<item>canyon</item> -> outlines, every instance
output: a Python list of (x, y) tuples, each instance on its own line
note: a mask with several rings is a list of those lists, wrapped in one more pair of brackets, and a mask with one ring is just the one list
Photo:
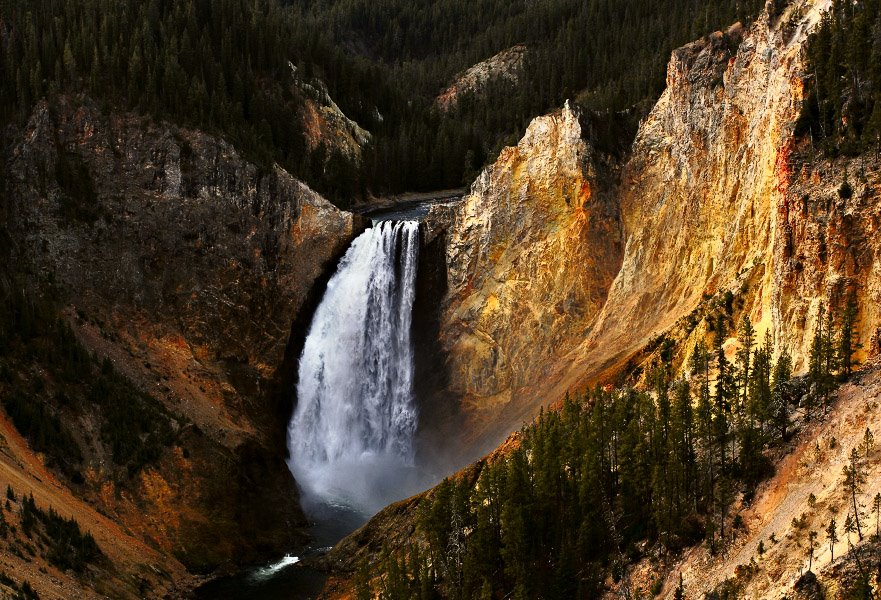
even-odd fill
[[(640, 562), (614, 591), (663, 578), (663, 597), (672, 597), (679, 571), (709, 591), (751, 558), (758, 543), (803, 508), (809, 486), (805, 454), (834, 427), (841, 446), (813, 467), (838, 466), (873, 416), (862, 408), (877, 402), (881, 275), (878, 201), (881, 193), (881, 161), (872, 153), (829, 159), (795, 131), (806, 88), (803, 48), (830, 1), (798, 0), (789, 4), (771, 2), (749, 27), (737, 24), (677, 49), (669, 59), (665, 91), (633, 132), (622, 114), (588, 112), (572, 103), (532, 121), (521, 139), (482, 171), (461, 200), (433, 205), (422, 223), (413, 309), (414, 391), (419, 413), (416, 454), (434, 469), (475, 478), (481, 464), (517, 445), (515, 431), (567, 395), (595, 385), (641, 384), (666, 340), (677, 372), (683, 373), (697, 342), (708, 338), (712, 312), (728, 301), (736, 322), (749, 316), (760, 338), (769, 331), (775, 353), (791, 351), (796, 372), (804, 374), (822, 309), (854, 297), (859, 306), (857, 359), (869, 365), (861, 378), (845, 386), (828, 421), (806, 426), (776, 478), (765, 484), (747, 515), (747, 535), (730, 557), (709, 557), (696, 548), (681, 558)], [(0, 425), (0, 484), (28, 493), (90, 531), (113, 565), (96, 579), (118, 582), (120, 596), (138, 597), (140, 581), (158, 597), (184, 595), (206, 577), (275, 558), (308, 543), (308, 522), (286, 460), (286, 438), (306, 332), (341, 256), (370, 223), (336, 207), (277, 165), (262, 166), (217, 136), (126, 112), (105, 110), (87, 96), (62, 96), (38, 103), (24, 126), (3, 130), (5, 201), (0, 254), (9, 265), (1, 287), (53, 299), (75, 338), (97, 362), (105, 361), (160, 406), (174, 435), (156, 459), (129, 473), (115, 465), (100, 432), (102, 414), (93, 406), (75, 410), (59, 400), (47, 366), (23, 357), (9, 364), (21, 381), (45, 387), (57, 414), (74, 427), (85, 452), (81, 482), (54, 471), (5, 417)], [(330, 572), (329, 597), (349, 595), (357, 561), (410, 541), (421, 496), (394, 503), (316, 564)], [(345, 116), (321, 85), (309, 83), (304, 115), (310, 148), (337, 138), (343, 154), (358, 160), (371, 135)], [(42, 598), (102, 597), (108, 590), (51, 566), (8, 555), (0, 562), (8, 573), (24, 569)], [(516, 84), (526, 49), (518, 45), (469, 70), (437, 100), (444, 107), (496, 76)], [(799, 541), (773, 548), (778, 571), (747, 584), (756, 596), (792, 590)], [(830, 476), (818, 498), (827, 505), (839, 502), (838, 479)], [(868, 488), (878, 488), (877, 456), (872, 457)], [(774, 495), (777, 487), (798, 484), (790, 499)], [(738, 347), (732, 332), (723, 345), (732, 358)]]
[[(881, 173), (875, 154), (829, 158), (816, 151), (808, 138), (795, 134), (806, 84), (803, 45), (831, 3), (818, 0), (769, 5), (748, 30), (739, 23), (672, 52), (665, 91), (641, 123), (624, 161), (596, 148), (602, 144), (588, 117), (571, 106), (534, 120), (517, 146), (506, 148), (456, 207), (437, 207), (428, 216), (428, 229), (443, 231), (446, 296), (439, 309), (439, 339), (446, 371), (445, 388), (437, 397), (454, 401), (458, 417), (436, 437), (457, 449), (457, 457), (471, 458), (517, 443), (507, 436), (565, 395), (596, 384), (640, 384), (663, 346), (672, 347), (674, 368), (684, 374), (696, 343), (711, 336), (712, 314), (728, 298), (735, 323), (749, 316), (760, 340), (768, 331), (774, 352), (790, 351), (798, 374), (807, 371), (810, 345), (825, 308), (843, 305), (850, 296), (860, 305), (858, 361), (868, 361), (878, 354), (878, 207)], [(376, 541), (400, 548), (420, 539), (415, 520), (424, 495), (392, 505), (335, 549), (323, 563), (341, 576), (327, 587), (328, 598), (347, 594), (346, 577), (362, 559), (373, 565), (383, 551)], [(706, 593), (736, 573), (765, 531), (754, 534), (746, 548), (722, 560), (688, 554), (682, 571)], [(773, 550), (781, 567), (747, 585), (756, 597), (790, 593), (801, 569), (799, 541)], [(787, 484), (774, 479), (761, 489), (761, 505), (749, 512), (749, 519), (782, 523), (805, 505), (801, 496), (783, 501), (775, 490)], [(825, 422), (810, 429), (799, 448), (811, 448), (830, 426), (841, 436), (842, 448), (857, 447), (865, 418), (850, 416), (848, 433)], [(873, 405), (873, 383), (866, 391), (843, 390), (845, 412)], [(653, 574), (663, 582), (663, 597), (672, 597), (680, 570), (663, 561)], [(471, 482), (496, 452), (457, 475)], [(734, 330), (722, 345), (732, 361), (738, 348)], [(840, 478), (831, 476), (823, 493), (839, 494)], [(820, 573), (822, 581), (840, 581), (837, 571)], [(878, 486), (873, 465), (868, 487)]]
[[(568, 105), (557, 113), (535, 119), (518, 145), (504, 150), (496, 163), (482, 173), (457, 209), (439, 208), (428, 218), (434, 227), (447, 227), (446, 265), (448, 292), (441, 310), (441, 344), (445, 352), (451, 392), (460, 399), (469, 437), (491, 438), (493, 447), (546, 404), (562, 398), (566, 391), (587, 385), (622, 381), (652, 355), (651, 341), (665, 335), (677, 340), (676, 365), (684, 364), (695, 341), (707, 335), (707, 324), (700, 320), (723, 293), (731, 292), (756, 326), (759, 339), (770, 330), (776, 351), (791, 349), (797, 370), (804, 372), (821, 305), (840, 304), (852, 292), (861, 306), (859, 337), (865, 345), (858, 358), (876, 352), (879, 283), (876, 203), (880, 173), (874, 155), (832, 160), (813, 153), (807, 140), (794, 135), (804, 83), (800, 49), (828, 2), (794, 2), (776, 16), (763, 13), (749, 31), (738, 24), (674, 51), (667, 69), (667, 89), (640, 126), (624, 164), (594, 147), (589, 120)], [(857, 174), (853, 194), (846, 198), (838, 192), (848, 173)]]

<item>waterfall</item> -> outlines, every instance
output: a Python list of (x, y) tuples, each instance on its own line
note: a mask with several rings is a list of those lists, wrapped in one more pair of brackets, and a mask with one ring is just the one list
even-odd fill
[(366, 513), (414, 492), (415, 479), (413, 438), (417, 427), (417, 415), (412, 396), (413, 372), (413, 353), (411, 341), (411, 324), (418, 256), (418, 221), (381, 221), (355, 239), (341, 261), (314, 316), (300, 359), (296, 409), (288, 427), (289, 465), (302, 490), (305, 509), (311, 504), (342, 504)]

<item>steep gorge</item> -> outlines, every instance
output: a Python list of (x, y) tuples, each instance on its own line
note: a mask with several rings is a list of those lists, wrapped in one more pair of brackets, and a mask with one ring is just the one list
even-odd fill
[[(495, 447), (509, 432), (572, 389), (629, 375), (660, 334), (676, 338), (679, 365), (708, 324), (700, 320), (708, 300), (730, 290), (760, 331), (771, 330), (776, 348), (794, 349), (797, 368), (802, 369), (821, 305), (855, 291), (861, 308), (859, 333), (867, 355), (876, 353), (879, 292), (877, 201), (881, 173), (876, 157), (825, 160), (793, 132), (804, 88), (801, 46), (828, 2), (802, 0), (773, 15), (766, 11), (747, 32), (737, 25), (673, 52), (665, 93), (642, 123), (626, 159), (602, 149), (590, 118), (571, 106), (533, 121), (522, 140), (482, 173), (461, 205), (434, 209), (425, 230), (416, 301), (417, 393), (426, 399), (420, 426), (429, 444), (442, 441), (456, 464)], [(164, 556), (164, 571), (203, 570), (264, 556), (299, 538), (303, 524), (295, 487), (283, 463), (283, 429), (305, 328), (335, 261), (362, 226), (357, 217), (340, 212), (278, 167), (260, 168), (241, 158), (233, 147), (211, 136), (126, 114), (104, 114), (92, 102), (65, 99), (40, 105), (24, 130), (7, 130), (4, 141), (5, 213), (10, 263), (27, 272), (28, 293), (57, 296), (78, 339), (173, 413), (183, 433), (158, 461), (125, 480), (98, 443), (86, 454), (90, 469), (78, 494), (126, 527), (127, 562), (138, 561), (133, 548), (145, 541)], [(413, 517), (406, 501), (385, 512), (399, 539)], [(57, 497), (37, 485), (43, 471), (26, 473), (44, 501)], [(96, 433), (96, 415), (81, 417), (87, 435)], [(39, 464), (10, 430), (10, 444)], [(855, 187), (849, 196), (838, 192), (848, 173)], [(382, 521), (365, 531), (383, 537)], [(10, 459), (10, 473), (29, 470)], [(245, 509), (256, 504), (269, 507), (257, 515)]]
[[(851, 292), (860, 306), (858, 334), (864, 346), (856, 358), (865, 361), (878, 353), (879, 248), (878, 211), (881, 171), (876, 155), (831, 159), (815, 152), (810, 140), (794, 134), (805, 88), (804, 44), (830, 3), (826, 0), (804, 0), (788, 3), (771, 2), (748, 30), (738, 24), (674, 51), (668, 67), (667, 89), (642, 123), (622, 165), (597, 152), (584, 118), (568, 105), (555, 114), (535, 119), (518, 146), (504, 150), (496, 163), (483, 172), (458, 208), (438, 208), (428, 217), (431, 227), (445, 229), (448, 293), (441, 305), (440, 344), (444, 352), (448, 394), (457, 399), (465, 426), (449, 427), (462, 456), (483, 454), (545, 406), (558, 402), (567, 391), (598, 383), (637, 382), (641, 365), (650, 363), (661, 339), (671, 340), (675, 366), (682, 368), (696, 340), (705, 338), (712, 326), (709, 317), (721, 297), (730, 296), (734, 321), (749, 315), (760, 337), (770, 331), (775, 352), (792, 351), (797, 372), (805, 372), (809, 347), (823, 305), (841, 306)], [(343, 542), (323, 563), (344, 575), (327, 589), (330, 596), (346, 592), (345, 574), (364, 557), (374, 561), (381, 553), (379, 540), (396, 547), (412, 537), (420, 496), (389, 507), (364, 528)], [(736, 565), (725, 563), (714, 582), (728, 576)], [(793, 548), (788, 549), (789, 574), (798, 565)], [(733, 330), (724, 345), (730, 355), (736, 348)], [(668, 577), (664, 593), (671, 596), (676, 582)]]
[[(88, 380), (82, 397), (58, 401), (62, 383), (36, 361), (12, 354), (4, 364), (5, 371), (44, 390), (49, 412), (81, 430), (74, 436), (82, 450), (81, 482), (62, 479), (45, 489), (46, 470), (9, 429), (8, 442), (25, 454), (7, 456), (3, 471), (18, 493), (34, 490), (39, 506), (77, 515), (85, 530), (94, 530), (90, 516), (96, 509), (126, 531), (115, 536), (96, 531), (99, 543), (111, 557), (126, 556), (114, 566), (126, 580), (142, 572), (156, 593), (181, 581), (184, 565), (191, 573), (225, 569), (285, 552), (304, 537), (305, 522), (284, 456), (285, 426), (291, 410), (290, 385), (309, 317), (339, 256), (364, 226), (359, 218), (339, 210), (279, 167), (261, 168), (243, 159), (230, 144), (206, 134), (126, 113), (106, 113), (90, 100), (61, 97), (39, 104), (24, 128), (4, 131), (3, 251), (7, 262), (0, 281), (4, 294), (21, 293), (32, 300), (51, 299), (83, 348), (128, 381), (171, 427), (171, 443), (143, 466), (120, 467), (104, 438), (110, 424), (91, 402)], [(33, 581), (43, 597), (57, 597), (45, 581)], [(77, 501), (56, 491), (71, 488)], [(4, 395), (14, 389), (0, 383)], [(134, 550), (146, 543), (151, 552)]]

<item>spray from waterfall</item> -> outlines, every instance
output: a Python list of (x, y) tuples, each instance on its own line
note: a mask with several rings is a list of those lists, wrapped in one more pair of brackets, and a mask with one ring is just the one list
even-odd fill
[(302, 490), (304, 509), (320, 505), (343, 505), (365, 514), (416, 491), (421, 479), (414, 466), (413, 440), (417, 425), (417, 414), (412, 395), (413, 379), (413, 352), (411, 340), (411, 322), (418, 257), (418, 223), (414, 221), (383, 221), (356, 238), (341, 261), (314, 316), (300, 360), (297, 388), (297, 406), (288, 428), (289, 465)]

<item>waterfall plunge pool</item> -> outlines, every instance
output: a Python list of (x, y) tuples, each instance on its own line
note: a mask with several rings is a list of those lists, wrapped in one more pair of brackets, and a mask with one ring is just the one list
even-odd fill
[(322, 554), (344, 537), (355, 530), (367, 520), (364, 514), (355, 512), (349, 506), (326, 505), (317, 507), (311, 517), (312, 526), (308, 529), (313, 541), (308, 547), (300, 550), (297, 556), (289, 554), (266, 565), (257, 566), (235, 574), (210, 581), (195, 590), (194, 597), (199, 600), (313, 600), (322, 591), (327, 574), (302, 565), (303, 561), (310, 557)]
[(296, 407), (288, 427), (289, 466), (300, 487), (303, 510), (313, 524), (310, 530), (314, 543), (298, 556), (288, 555), (275, 562), (205, 584), (195, 594), (199, 599), (226, 598), (241, 600), (312, 599), (322, 590), (326, 575), (299, 564), (301, 559), (323, 553), (365, 522), (382, 507), (425, 489), (436, 482), (438, 477), (419, 468), (413, 443), (419, 414), (412, 394), (414, 361), (411, 333), (419, 243), (419, 222), (412, 219), (428, 207), (421, 205), (374, 216), (374, 225), (354, 240), (341, 260), (312, 319), (300, 359)]

